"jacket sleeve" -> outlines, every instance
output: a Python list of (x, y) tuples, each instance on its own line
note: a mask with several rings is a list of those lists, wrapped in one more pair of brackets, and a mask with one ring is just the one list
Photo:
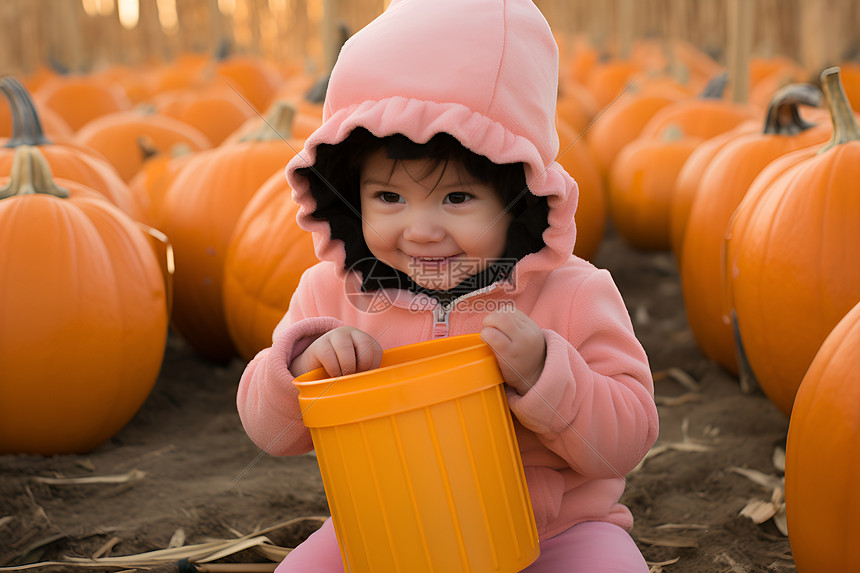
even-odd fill
[(535, 433), (544, 445), (561, 457), (577, 472), (593, 478), (623, 477), (637, 465), (658, 438), (658, 419), (649, 364), (643, 348), (635, 336), (626, 307), (609, 273), (603, 269), (594, 273), (574, 292), (566, 334), (544, 329), (547, 351), (546, 362), (541, 376), (532, 388), (523, 396), (508, 392), (511, 411), (523, 425)]
[(303, 423), (298, 401), (298, 390), (293, 383), (294, 378), (288, 369), (292, 359), (303, 351), (317, 338), (326, 332), (342, 325), (341, 321), (334, 318), (317, 316), (312, 276), (309, 270), (303, 276), (292, 298), (288, 311), (274, 331), (272, 346), (259, 352), (246, 367), (240, 380), (237, 396), (237, 406), (241, 421), (248, 436), (264, 451), (273, 455), (294, 455), (307, 452), (314, 449), (309, 430)]

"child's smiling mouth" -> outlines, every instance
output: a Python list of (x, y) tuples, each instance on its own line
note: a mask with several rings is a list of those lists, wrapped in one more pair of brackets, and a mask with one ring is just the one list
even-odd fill
[(453, 255), (441, 256), (422, 256), (410, 255), (413, 265), (417, 267), (428, 267), (437, 268), (446, 266), (463, 254), (464, 253), (457, 253)]

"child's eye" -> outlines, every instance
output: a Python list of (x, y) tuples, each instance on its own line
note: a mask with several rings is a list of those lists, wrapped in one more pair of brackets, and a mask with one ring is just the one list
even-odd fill
[(386, 203), (397, 203), (403, 201), (400, 195), (396, 193), (392, 192), (383, 191), (379, 193), (378, 192), (377, 196), (380, 200)]
[(452, 192), (447, 195), (446, 201), (453, 204), (458, 204), (463, 203), (467, 201), (472, 197), (469, 193), (463, 192)]

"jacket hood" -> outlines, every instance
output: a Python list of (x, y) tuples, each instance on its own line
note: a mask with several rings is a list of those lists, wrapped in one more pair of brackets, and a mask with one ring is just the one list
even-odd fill
[(547, 22), (532, 0), (393, 0), (385, 12), (350, 38), (343, 46), (331, 74), (325, 100), (322, 126), (307, 138), (304, 149), (287, 164), (286, 175), (299, 209), (297, 220), (301, 227), (313, 233), (317, 258), (343, 265), (345, 254), (343, 240), (332, 240), (329, 222), (312, 216), (317, 204), (310, 191), (308, 179), (296, 171), (315, 166), (318, 145), (340, 143), (358, 126), (380, 137), (400, 133), (421, 144), (442, 131), (453, 136), (467, 148), (499, 164), (523, 162), (529, 191), (548, 200), (547, 226), (542, 235), (544, 248), (521, 259), (514, 268), (518, 277), (533, 270), (547, 270), (559, 266), (571, 256), (575, 238), (574, 214), (577, 202), (577, 183), (554, 161), (559, 149), (555, 118), (558, 76), (558, 49)]

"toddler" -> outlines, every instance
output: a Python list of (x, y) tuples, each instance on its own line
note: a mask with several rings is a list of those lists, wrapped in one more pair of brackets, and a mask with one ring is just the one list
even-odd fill
[[(610, 274), (573, 255), (577, 184), (554, 160), (559, 148), (555, 122), (558, 50), (546, 21), (531, 0), (394, 0), (383, 14), (346, 42), (331, 75), (321, 126), (286, 168), (302, 227), (313, 233), (319, 263), (305, 272), (271, 344), (250, 362), (240, 381), (237, 403), (246, 432), (263, 450), (274, 455), (296, 455), (313, 449), (309, 431), (302, 423), (293, 378), (321, 366), (332, 377), (378, 367), (383, 350), (433, 338), (478, 332), (493, 350), (504, 379), (539, 534), (541, 555), (525, 572), (648, 572), (648, 567), (629, 533), (633, 515), (620, 501), (626, 476), (657, 439), (658, 422), (649, 364)], [(344, 568), (330, 519), (283, 560), (277, 572), (342, 572)]]

